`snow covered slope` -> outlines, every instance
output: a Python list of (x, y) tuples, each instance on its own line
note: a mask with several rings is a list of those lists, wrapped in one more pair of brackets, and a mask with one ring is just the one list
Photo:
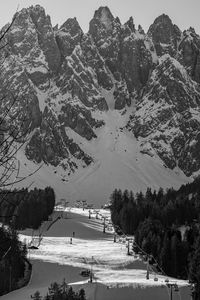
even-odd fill
[[(71, 138), (87, 153), (93, 158), (93, 163), (87, 167), (81, 168), (74, 174), (68, 176), (67, 172), (60, 166), (55, 167), (44, 164), (40, 170), (34, 175), (28, 178), (29, 182), (33, 182), (33, 186), (38, 186), (42, 187), (50, 184), (55, 190), (57, 196), (57, 200), (64, 197), (72, 203), (80, 199), (85, 199), (90, 203), (94, 203), (97, 207), (109, 201), (109, 196), (115, 188), (127, 189), (131, 189), (135, 192), (144, 191), (150, 186), (156, 189), (160, 187), (164, 188), (173, 186), (177, 188), (183, 183), (187, 183), (190, 179), (185, 176), (182, 171), (177, 168), (175, 170), (171, 170), (165, 167), (161, 159), (157, 156), (152, 157), (141, 153), (138, 142), (132, 133), (127, 130), (123, 129), (127, 121), (128, 112), (123, 114), (115, 110), (110, 110), (107, 112), (98, 113), (98, 117), (104, 120), (105, 124), (102, 128), (97, 130), (98, 138), (91, 141), (88, 141), (80, 136), (71, 129), (67, 129), (67, 135)], [(18, 158), (21, 162), (21, 175), (34, 171), (38, 166), (26, 158), (22, 151), (18, 154)], [(25, 180), (22, 185), (27, 184)]]
[[(28, 286), (24, 288), (2, 296), (2, 300), (23, 300), (28, 299), (38, 289), (42, 295), (46, 295), (47, 287), (54, 281), (62, 282), (63, 278), (75, 289), (82, 288), (86, 289), (87, 300), (101, 299), (118, 300), (125, 299), (150, 300), (161, 299), (165, 300), (169, 299), (168, 292), (165, 281), (166, 277), (161, 275), (157, 275), (159, 281), (154, 281), (154, 273), (150, 271), (150, 279), (146, 281), (146, 265), (137, 257), (127, 255), (126, 243), (121, 243), (117, 237), (117, 243), (113, 243), (113, 237), (112, 232), (102, 233), (102, 221), (95, 219), (94, 213), (92, 219), (88, 219), (88, 210), (83, 211), (79, 209), (71, 209), (67, 219), (61, 219), (54, 224), (44, 235), (38, 250), (30, 250), (30, 257), (33, 263), (33, 274), (30, 282)], [(170, 278), (170, 282), (179, 284), (180, 292), (176, 295), (174, 295), (174, 299), (188, 300), (190, 290), (186, 281)], [(91, 269), (91, 264), (94, 275), (94, 284), (89, 284), (88, 279), (80, 276), (81, 269)], [(25, 237), (27, 242), (31, 238), (27, 229), (20, 237), (23, 241)], [(74, 230), (75, 234), (72, 244), (70, 244), (70, 238)], [(104, 216), (104, 210), (100, 211)]]
[[(5, 121), (9, 132), (19, 132), (20, 136), (26, 134), (27, 142), (17, 155), (21, 168), (20, 173), (28, 175), (42, 165), (41, 170), (20, 184), (44, 187), (49, 184), (54, 188), (58, 199), (65, 198), (71, 201), (85, 199), (98, 205), (108, 201), (114, 188), (131, 189), (135, 192), (145, 189), (149, 186), (153, 188), (166, 187), (178, 187), (200, 171), (200, 117), (200, 79), (200, 38), (192, 28), (182, 33), (166, 14), (157, 18), (146, 35), (141, 26), (136, 29), (132, 17), (123, 25), (118, 18), (113, 16), (108, 7), (101, 7), (95, 12), (90, 24), (88, 33), (84, 34), (75, 17), (67, 20), (60, 28), (52, 26), (50, 18), (42, 7), (36, 5), (18, 12), (14, 23), (7, 36), (7, 47), (0, 52), (0, 97), (3, 99), (0, 104), (1, 114), (5, 113), (7, 107), (12, 106)], [(17, 98), (12, 107), (13, 96)], [(16, 142), (21, 143), (19, 138)]]

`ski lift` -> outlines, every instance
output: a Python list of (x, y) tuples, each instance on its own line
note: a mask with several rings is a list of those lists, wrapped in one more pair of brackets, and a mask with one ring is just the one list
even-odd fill
[(133, 246), (133, 250), (136, 254), (138, 252), (138, 248), (136, 244), (134, 242), (133, 244), (132, 248)]
[(33, 245), (31, 246), (29, 246), (28, 249), (36, 250), (39, 249), (39, 248)]
[(156, 281), (157, 283), (158, 279), (157, 276), (156, 278), (155, 276), (154, 281)]
[(156, 269), (158, 266), (158, 262), (157, 264), (156, 262), (152, 264)]
[(90, 270), (88, 269), (86, 270), (82, 270), (80, 273), (81, 276), (85, 277), (89, 277), (90, 275)]
[(155, 273), (154, 281), (157, 282), (158, 280), (158, 279)]

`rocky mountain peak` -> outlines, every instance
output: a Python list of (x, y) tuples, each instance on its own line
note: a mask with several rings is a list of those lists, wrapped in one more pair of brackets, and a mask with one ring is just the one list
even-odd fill
[(43, 14), (44, 16), (45, 14), (45, 10), (41, 5), (37, 4), (36, 5), (32, 5), (27, 9), (30, 11), (32, 11)]
[(196, 36), (197, 34), (194, 28), (192, 27), (188, 27), (190, 28), (186, 31), (192, 35)]
[(175, 25), (172, 22), (168, 15), (164, 14), (163, 14), (162, 15), (155, 19), (154, 23), (151, 25), (148, 31), (148, 35), (153, 41), (156, 49), (157, 55), (161, 56), (162, 55), (168, 52), (171, 56), (175, 56), (177, 52), (178, 43), (180, 39), (181, 35), (181, 32), (179, 28)]
[(172, 25), (172, 21), (169, 16), (163, 13), (164, 14), (162, 14), (155, 19), (153, 24), (156, 26), (160, 26), (162, 24), (168, 25)]
[(76, 18), (77, 17), (72, 18), (67, 19), (67, 20), (63, 25), (62, 24), (60, 28), (62, 31), (69, 32), (73, 35), (74, 35), (80, 32), (82, 34), (83, 32)]
[(141, 25), (139, 23), (138, 28), (138, 32), (143, 35), (145, 34), (145, 32)]
[(16, 14), (16, 18), (12, 28), (9, 34), (9, 42), (12, 47), (23, 56), (27, 54), (28, 56), (33, 51), (36, 45), (42, 50), (44, 56), (50, 70), (56, 72), (60, 64), (60, 53), (57, 44), (55, 40), (54, 32), (52, 26), (50, 17), (46, 14), (44, 9), (40, 5), (36, 5), (28, 8), (23, 9)]
[(119, 24), (120, 26), (121, 24), (121, 22), (118, 16), (117, 18), (116, 16), (115, 21), (115, 22)]
[(135, 27), (133, 17), (128, 18), (130, 19), (125, 23), (125, 26), (128, 26), (132, 32), (135, 32)]
[(97, 10), (96, 10), (94, 15), (94, 19), (96, 19), (101, 23), (99, 24), (103, 24), (106, 29), (109, 30), (112, 28), (112, 22), (114, 19), (114, 18), (110, 10), (106, 5), (105, 7), (101, 7)]
[[(42, 7), (37, 5), (19, 12), (7, 37), (8, 47), (2, 50), (1, 54), (5, 52), (4, 59), (0, 65), (0, 86), (6, 86), (20, 100), (17, 104), (14, 112), (22, 112), (30, 124), (31, 139), (26, 146), (25, 154), (27, 158), (38, 163), (42, 161), (67, 171), (66, 179), (79, 169), (92, 167), (96, 162), (96, 153), (90, 151), (90, 139), (95, 145), (95, 139), (99, 139), (99, 132), (110, 126), (108, 119), (118, 115), (121, 126), (120, 132), (126, 137), (127, 131), (122, 132), (125, 127), (132, 131), (137, 139), (133, 141), (141, 151), (141, 155), (146, 154), (151, 156), (160, 157), (161, 164), (172, 169), (178, 166), (185, 174), (190, 175), (200, 169), (199, 141), (200, 123), (199, 119), (200, 107), (200, 38), (192, 27), (182, 33), (167, 15), (163, 14), (154, 21), (146, 35), (140, 24), (136, 30), (132, 16), (123, 26), (118, 18), (114, 17), (108, 7), (99, 7), (90, 23), (89, 33), (84, 34), (76, 18), (70, 18), (61, 26), (52, 27), (50, 18)], [(2, 112), (8, 107), (10, 99), (6, 99), (0, 106)], [(118, 129), (112, 123), (112, 135)], [(6, 91), (2, 91), (1, 98)]]
[(200, 39), (200, 36), (198, 35), (193, 27), (191, 27), (188, 29), (183, 31), (181, 43), (180, 41), (180, 45), (182, 42), (186, 42), (186, 41), (192, 44), (193, 42), (193, 44), (197, 44)]
[(76, 18), (69, 18), (60, 28), (59, 30), (56, 30), (56, 40), (59, 47), (61, 53), (64, 57), (70, 55), (73, 51), (75, 47), (75, 46), (79, 44), (83, 35), (83, 32)]
[(182, 65), (184, 65), (192, 78), (199, 83), (200, 83), (200, 36), (195, 32), (194, 28), (190, 27), (189, 29), (184, 31), (182, 35), (181, 41), (180, 41), (178, 49), (178, 58)]

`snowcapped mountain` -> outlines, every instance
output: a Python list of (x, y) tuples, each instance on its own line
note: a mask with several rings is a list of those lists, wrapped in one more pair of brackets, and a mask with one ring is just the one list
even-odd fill
[(52, 27), (50, 18), (38, 4), (17, 13), (14, 23), (6, 37), (7, 46), (1, 49), (0, 56), (1, 109), (2, 113), (9, 107), (14, 96), (16, 100), (10, 109), (6, 124), (11, 125), (16, 131), (25, 132), (28, 138), (26, 144), (19, 151), (18, 158), (21, 162), (21, 173), (28, 172), (44, 162), (43, 166), (34, 176), (34, 184), (38, 186), (51, 185), (55, 188), (58, 197), (68, 197), (72, 200), (86, 198), (97, 203), (103, 203), (108, 200), (110, 194), (115, 187), (132, 189), (136, 191), (143, 190), (148, 186), (155, 188), (179, 185), (190, 180), (189, 176), (193, 175), (200, 170), (200, 51), (200, 38), (192, 28), (183, 32), (165, 15), (159, 16), (150, 27), (147, 35), (140, 25), (137, 30), (131, 17), (125, 24), (121, 24), (119, 18), (115, 18), (107, 7), (99, 7), (90, 23), (88, 34), (83, 32), (76, 19), (69, 19), (61, 26)]

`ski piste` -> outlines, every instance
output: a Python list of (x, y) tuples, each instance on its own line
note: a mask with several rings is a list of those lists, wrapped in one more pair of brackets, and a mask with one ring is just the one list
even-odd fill
[[(50, 284), (55, 281), (60, 282), (65, 278), (66, 282), (75, 289), (84, 288), (88, 300), (99, 299), (119, 300), (123, 298), (128, 300), (131, 297), (138, 299), (165, 299), (169, 299), (169, 294), (170, 290), (167, 285), (173, 284), (178, 286), (178, 292), (174, 293), (174, 299), (181, 299), (185, 300), (189, 299), (190, 287), (187, 281), (170, 278), (152, 269), (148, 267), (148, 263), (143, 260), (144, 256), (142, 250), (137, 256), (132, 250), (132, 243), (134, 243), (134, 237), (122, 235), (120, 236), (116, 235), (116, 243), (115, 240), (115, 232), (111, 224), (110, 213), (109, 209), (92, 209), (71, 207), (71, 208), (58, 205), (53, 216), (40, 230), (32, 232), (33, 231), (28, 229), (20, 233), (20, 239), (28, 244), (32, 241), (33, 244), (38, 246), (37, 238), (41, 240), (38, 249), (29, 249), (29, 257), (33, 265), (33, 270), (31, 279), (28, 285), (22, 289), (14, 291), (2, 297), (2, 299), (17, 300), (28, 299), (38, 289), (42, 295), (45, 295)], [(88, 276), (82, 276), (83, 270), (89, 270)], [(147, 279), (147, 270), (149, 275), (149, 279)], [(49, 223), (53, 223), (51, 227)]]

